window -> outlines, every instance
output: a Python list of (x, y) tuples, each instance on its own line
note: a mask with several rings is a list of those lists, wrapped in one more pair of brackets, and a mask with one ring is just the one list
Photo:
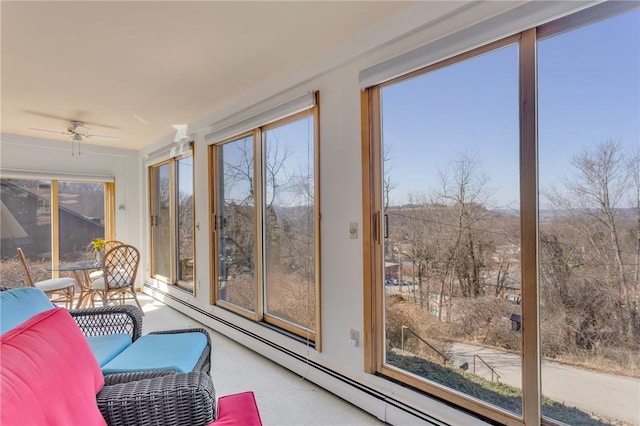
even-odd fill
[(252, 136), (246, 136), (215, 146), (215, 153), (217, 174), (215, 192), (217, 200), (215, 218), (216, 239), (218, 300), (254, 314), (256, 307), (257, 291), (255, 278), (256, 234), (254, 187), (254, 145)]
[(214, 247), (215, 304), (259, 321), (263, 321), (316, 342), (319, 309), (317, 305), (319, 286), (319, 236), (317, 185), (317, 107), (308, 107), (301, 112), (259, 127), (211, 146)]
[(151, 218), (151, 241), (152, 263), (152, 277), (168, 283), (172, 283), (171, 258), (172, 260), (171, 237), (171, 228), (172, 224), (171, 215), (172, 185), (171, 170), (172, 162), (166, 162), (166, 163), (153, 166), (150, 169)]
[(40, 273), (37, 279), (44, 279), (52, 276), (44, 269), (63, 262), (82, 260), (87, 257), (87, 247), (94, 238), (112, 238), (114, 234), (114, 224), (112, 220), (114, 209), (113, 203), (114, 185), (110, 183), (52, 180), (4, 179), (0, 180), (1, 188), (1, 232), (2, 282), (19, 284), (23, 277), (22, 270), (16, 257), (18, 248), (22, 248), (33, 267), (34, 271)]
[[(539, 150), (539, 238), (541, 381), (542, 393), (545, 397), (581, 411), (592, 411), (603, 418), (640, 425), (640, 382), (637, 378), (640, 372), (640, 284), (638, 275), (640, 255), (640, 86), (640, 10), (633, 11), (567, 32), (546, 37), (538, 42)], [(567, 422), (555, 407), (545, 404), (542, 411), (549, 418)], [(613, 373), (617, 379), (606, 392), (600, 384), (606, 375), (599, 373)], [(589, 401), (577, 389), (603, 389), (593, 395), (596, 401)], [(566, 365), (574, 366), (577, 377), (562, 373)], [(637, 380), (625, 380), (628, 375)]]
[(193, 158), (190, 145), (188, 152), (158, 164), (152, 165), (149, 169), (150, 190), (151, 238), (151, 276), (159, 281), (182, 288), (190, 292), (194, 292), (194, 223)]
[(178, 265), (177, 266), (176, 280), (178, 284), (191, 288), (193, 287), (194, 267), (194, 215), (193, 208), (194, 204), (193, 183), (193, 156), (187, 156), (176, 160), (176, 171), (177, 203), (176, 207), (177, 211), (177, 229), (176, 233), (177, 245), (176, 244)]
[[(634, 9), (613, 15), (606, 4), (493, 43), (367, 89), (363, 95), (364, 122), (368, 174), (364, 182), (365, 198), (371, 212), (364, 222), (371, 254), (365, 258), (371, 314), (366, 320), (373, 336), (368, 346), (368, 371), (392, 378), (503, 424), (639, 424), (640, 388), (639, 242), (640, 98), (639, 10)], [(601, 385), (614, 373), (611, 387)], [(615, 69), (615, 77), (602, 78)]]

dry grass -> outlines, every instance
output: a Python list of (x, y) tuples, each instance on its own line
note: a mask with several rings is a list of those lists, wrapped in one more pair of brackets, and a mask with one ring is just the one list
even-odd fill
[[(387, 351), (387, 363), (422, 377), (428, 380), (458, 391), (476, 398), (482, 401), (521, 415), (522, 410), (520, 390), (503, 383), (488, 381), (471, 373), (456, 369), (447, 368), (424, 358), (410, 355), (406, 355), (392, 351)], [(543, 415), (567, 424), (586, 426), (634, 426), (626, 422), (595, 416), (573, 407), (569, 407), (545, 397), (542, 402)]]
[[(17, 257), (12, 259), (5, 259), (0, 262), (0, 285), (11, 288), (27, 286), (28, 284), (25, 273), (21, 263)], [(39, 281), (49, 279), (52, 277), (51, 271), (46, 269), (51, 267), (51, 262), (48, 260), (28, 260), (28, 261), (34, 281)], [(60, 276), (64, 276), (65, 273), (60, 272)], [(72, 272), (68, 272), (67, 275), (72, 276)]]
[[(445, 341), (455, 341), (472, 344), (477, 344), (509, 351), (520, 351), (521, 333), (513, 330), (508, 319), (514, 307), (506, 301), (492, 297), (487, 297), (455, 301), (452, 323), (445, 323), (430, 315), (427, 310), (398, 294), (389, 294), (386, 299), (386, 336), (388, 348), (402, 348), (401, 327), (407, 326), (446, 354), (447, 349)], [(640, 352), (631, 347), (601, 347), (594, 351), (587, 351), (568, 344), (566, 334), (558, 331), (564, 322), (561, 318), (556, 321), (547, 318), (541, 325), (541, 347), (545, 359), (600, 372), (640, 378)], [(434, 355), (432, 350), (412, 336), (405, 336), (405, 350), (440, 363), (443, 358)]]
[(445, 335), (449, 334), (448, 325), (429, 315), (414, 304), (407, 301), (401, 294), (387, 295), (386, 316), (386, 340), (388, 348), (403, 348), (407, 351), (438, 363), (443, 363), (443, 358), (435, 350), (422, 342), (410, 333), (405, 333), (403, 342), (402, 326), (405, 326), (430, 343), (440, 353), (447, 355), (448, 349), (442, 338)]
[(267, 311), (271, 314), (310, 330), (315, 330), (315, 319), (316, 301), (315, 286), (313, 282), (306, 280), (300, 276), (292, 273), (288, 274), (276, 272), (272, 272), (269, 276), (269, 280), (267, 286)]
[[(287, 274), (272, 272), (269, 277), (267, 288), (267, 304), (266, 311), (272, 315), (311, 330), (315, 330), (315, 318), (316, 296), (314, 283), (305, 280), (295, 274)], [(255, 310), (255, 281), (250, 274), (236, 275), (227, 281), (226, 292), (226, 301), (249, 310)]]
[[(17, 257), (12, 259), (5, 259), (0, 262), (0, 285), (11, 288), (27, 286), (28, 285), (24, 270)], [(46, 261), (29, 261), (32, 273), (36, 281), (51, 278), (51, 273), (45, 270), (46, 267), (50, 266), (50, 262)]]
[(250, 274), (244, 274), (229, 278), (226, 284), (226, 298), (223, 299), (237, 306), (253, 311), (255, 310), (256, 295), (255, 297), (256, 289), (255, 282)]

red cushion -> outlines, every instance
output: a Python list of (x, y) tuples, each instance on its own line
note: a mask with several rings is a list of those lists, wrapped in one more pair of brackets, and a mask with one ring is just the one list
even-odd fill
[(62, 308), (55, 308), (35, 315), (25, 322), (3, 334), (0, 339), (0, 423), (4, 426), (15, 425), (106, 425), (96, 403), (96, 393), (102, 388), (104, 381), (100, 368), (85, 338), (68, 311)]
[(261, 426), (262, 424), (253, 392), (246, 392), (220, 397), (218, 401), (217, 417), (215, 421), (208, 426)]

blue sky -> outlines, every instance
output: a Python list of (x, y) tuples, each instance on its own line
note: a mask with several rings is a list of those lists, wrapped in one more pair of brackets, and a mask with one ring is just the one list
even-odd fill
[[(307, 205), (310, 201), (303, 194), (313, 194), (314, 172), (314, 130), (313, 117), (308, 116), (303, 118), (266, 131), (265, 135), (269, 158), (268, 164), (278, 164), (280, 168), (278, 184), (283, 186), (279, 186), (274, 203), (284, 207), (300, 205)], [(267, 197), (271, 197), (271, 187), (267, 184)], [(307, 184), (306, 192), (300, 185)]]
[[(495, 206), (518, 208), (519, 173), (518, 168), (518, 46), (512, 45), (501, 49), (383, 89), (383, 136), (385, 145), (390, 148), (390, 159), (387, 163), (395, 189), (392, 194), (392, 203), (404, 203), (409, 193), (428, 193), (439, 188), (438, 171), (451, 170), (451, 161), (460, 151), (476, 157), (482, 170), (489, 178), (488, 186)], [(571, 157), (585, 148), (612, 138), (626, 147), (638, 146), (640, 139), (640, 13), (637, 9), (608, 20), (540, 41), (538, 45), (538, 87), (540, 190), (556, 182), (563, 181), (569, 171)]]
[[(298, 182), (300, 178), (313, 185), (314, 154), (313, 147), (314, 130), (313, 117), (309, 116), (265, 131), (267, 148), (270, 156), (268, 163), (279, 167), (279, 180), (278, 184), (282, 185), (286, 182)], [(224, 164), (228, 173), (233, 165), (245, 165), (244, 152), (253, 153), (252, 145), (253, 139), (249, 136), (223, 145), (224, 155)], [(300, 194), (300, 187), (280, 186), (275, 202), (283, 206), (304, 205), (308, 203), (307, 199)], [(225, 196), (227, 200), (233, 199), (237, 202), (245, 199), (249, 193), (249, 181), (237, 182), (227, 179), (225, 190)], [(271, 199), (271, 187), (267, 185), (266, 199)]]
[(181, 199), (193, 195), (193, 157), (189, 156), (178, 160), (178, 189)]

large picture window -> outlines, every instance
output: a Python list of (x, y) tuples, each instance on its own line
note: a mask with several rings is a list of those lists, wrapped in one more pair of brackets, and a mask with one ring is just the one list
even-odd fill
[(164, 283), (177, 286), (191, 292), (194, 292), (194, 223), (193, 158), (190, 147), (187, 153), (149, 167), (151, 245), (151, 276)]
[(211, 146), (213, 216), (215, 269), (214, 274), (215, 303), (256, 320), (263, 321), (316, 342), (318, 318), (319, 264), (319, 207), (317, 195), (317, 106), (257, 128), (242, 135), (234, 137)]
[[(637, 10), (567, 32), (543, 38), (538, 44), (539, 152), (539, 264), (541, 372), (541, 386), (544, 397), (584, 412), (593, 412), (606, 419), (640, 425), (640, 280), (640, 31), (640, 11)], [(563, 412), (548, 404), (543, 404), (543, 416), (566, 422)], [(605, 388), (601, 383), (613, 376), (615, 385)], [(598, 390), (585, 396), (579, 389)]]
[(500, 423), (536, 425), (540, 423), (594, 425), (640, 423), (640, 284), (639, 279), (640, 239), (640, 54), (638, 50), (640, 14), (638, 8), (610, 14), (605, 4), (588, 11), (524, 32), (367, 89), (363, 96), (366, 158), (365, 201), (370, 207), (364, 226), (371, 231), (365, 245), (366, 294), (371, 303), (371, 315), (365, 319), (373, 335), (368, 344), (368, 370), (407, 384)]
[(8, 285), (24, 282), (23, 274), (17, 258), (17, 248), (21, 248), (38, 275), (38, 279), (50, 278), (52, 268), (63, 262), (70, 262), (87, 259), (88, 247), (92, 240), (97, 238), (114, 239), (115, 227), (113, 222), (114, 212), (113, 200), (115, 188), (113, 182), (19, 179), (2, 178), (0, 182), (1, 207), (0, 222), (2, 227), (0, 247), (2, 260), (2, 281)]

